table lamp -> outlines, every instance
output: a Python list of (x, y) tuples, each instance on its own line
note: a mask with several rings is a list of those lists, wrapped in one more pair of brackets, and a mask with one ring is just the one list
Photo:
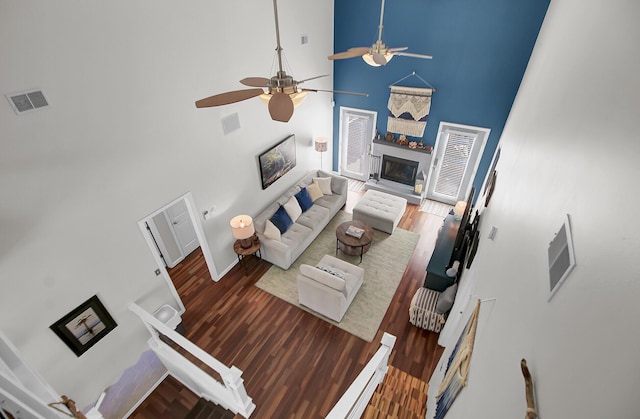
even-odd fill
[(241, 246), (245, 249), (250, 248), (253, 244), (252, 236), (254, 235), (255, 231), (251, 216), (245, 215), (239, 215), (231, 218), (230, 224), (232, 231), (233, 236), (240, 241)]
[(468, 202), (462, 201), (458, 201), (455, 205), (453, 211), (454, 209), (454, 219), (457, 220), (461, 220), (463, 216), (466, 209), (467, 203)]

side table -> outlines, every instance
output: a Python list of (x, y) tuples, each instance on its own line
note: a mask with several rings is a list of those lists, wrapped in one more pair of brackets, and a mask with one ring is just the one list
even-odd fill
[(253, 255), (258, 256), (261, 260), (261, 252), (260, 254), (261, 245), (258, 236), (254, 235), (252, 238), (252, 245), (247, 248), (242, 248), (240, 240), (236, 240), (233, 247), (234, 251), (237, 255), (238, 259), (242, 264), (245, 271), (245, 275), (249, 275), (248, 274), (246, 263), (244, 260), (246, 256)]

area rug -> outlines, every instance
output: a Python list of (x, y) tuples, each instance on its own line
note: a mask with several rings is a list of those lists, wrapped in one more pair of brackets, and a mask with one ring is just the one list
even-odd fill
[(439, 202), (431, 200), (425, 199), (422, 203), (420, 207), (420, 211), (439, 216), (443, 217), (443, 218), (447, 216), (449, 212), (453, 209), (453, 206)]
[(335, 229), (341, 223), (351, 219), (352, 214), (340, 211), (301, 256), (286, 271), (274, 265), (265, 274), (255, 285), (271, 294), (303, 309), (344, 330), (369, 342), (373, 340), (389, 306), (419, 239), (419, 234), (397, 228), (392, 235), (374, 229), (373, 244), (360, 263), (359, 257), (347, 256), (340, 251), (336, 257), (357, 265), (365, 270), (364, 283), (340, 323), (331, 320), (299, 304), (297, 292), (296, 279), (301, 264), (315, 265), (326, 254), (335, 255), (336, 243)]

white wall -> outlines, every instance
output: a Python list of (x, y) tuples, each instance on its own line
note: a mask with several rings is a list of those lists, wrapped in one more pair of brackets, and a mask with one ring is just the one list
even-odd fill
[[(42, 87), (53, 105), (47, 110), (16, 117), (7, 101), (0, 101), (0, 219), (3, 227), (0, 236), (1, 331), (5, 332), (27, 359), (59, 392), (71, 396), (81, 407), (91, 402), (131, 364), (146, 347), (147, 332), (126, 307), (135, 300), (151, 311), (172, 298), (162, 278), (154, 276), (155, 264), (136, 222), (190, 190), (201, 212), (216, 204), (216, 214), (203, 224), (216, 265), (221, 272), (235, 261), (228, 221), (238, 213), (255, 214), (320, 160), (312, 145), (312, 137), (332, 133), (331, 94), (310, 93), (288, 124), (273, 122), (258, 98), (220, 108), (195, 109), (194, 101), (224, 91), (244, 88), (238, 80), (250, 76), (269, 77), (274, 74), (275, 36), (272, 5), (269, 1), (228, 2), (212, 1), (43, 1), (20, 2), (0, 0), (0, 94)], [(332, 63), (325, 58), (333, 51), (333, 1), (279, 1), (282, 45), (292, 74), (297, 80), (332, 72)], [(93, 294), (97, 294), (120, 325), (79, 359), (48, 329), (50, 325)], [(264, 192), (261, 188), (256, 156), (290, 133), (297, 134), (298, 167)], [(241, 129), (226, 136), (222, 135), (221, 118), (238, 112)], [(306, 83), (310, 88), (331, 89), (332, 76)], [(310, 43), (301, 46), (300, 35), (307, 34)]]
[[(476, 259), (466, 278), (476, 279), (474, 298), (497, 299), (481, 305), (479, 327), (469, 373), (468, 386), (461, 391), (446, 419), (478, 417), (505, 418), (525, 417), (525, 387), (519, 363), (525, 357), (534, 378), (540, 418), (638, 418), (640, 406), (637, 390), (640, 383), (640, 337), (638, 330), (640, 283), (640, 232), (635, 213), (640, 201), (633, 185), (640, 177), (640, 142), (637, 134), (640, 111), (640, 56), (638, 52), (640, 3), (631, 1), (553, 0), (515, 103), (501, 139), (502, 149), (495, 192), (481, 219), (481, 240)], [(548, 303), (547, 247), (567, 213), (571, 214), (577, 266), (552, 300)], [(443, 368), (431, 380), (429, 405), (433, 416), (433, 395), (442, 378)], [(491, 225), (499, 229), (493, 242), (486, 238)]]

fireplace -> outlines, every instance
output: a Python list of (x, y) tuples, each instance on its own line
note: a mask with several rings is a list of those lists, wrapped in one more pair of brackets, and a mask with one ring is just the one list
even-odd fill
[(419, 162), (405, 159), (384, 154), (382, 157), (382, 161), (380, 173), (380, 178), (412, 186), (413, 188), (416, 178), (418, 172)]

